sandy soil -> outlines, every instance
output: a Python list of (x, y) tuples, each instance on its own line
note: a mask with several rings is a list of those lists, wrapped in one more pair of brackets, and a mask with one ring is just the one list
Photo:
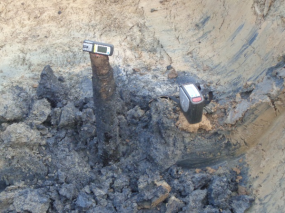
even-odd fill
[[(215, 2), (209, 1), (148, 1), (130, 0), (122, 2), (114, 0), (78, 0), (52, 1), (28, 0), (26, 1), (0, 1), (0, 8), (0, 46), (1, 50), (0, 54), (1, 64), (0, 68), (1, 86), (10, 81), (15, 82), (19, 77), (21, 82), (26, 78), (37, 78), (44, 65), (49, 64), (58, 72), (68, 70), (73, 72), (89, 65), (87, 54), (82, 54), (81, 47), (83, 39), (93, 39), (113, 43), (116, 48), (112, 60), (113, 64), (128, 65), (140, 68), (150, 69), (171, 64), (178, 70), (186, 70), (195, 73), (204, 78), (208, 78), (210, 72), (213, 81), (219, 81), (223, 85), (241, 85), (248, 80), (256, 80), (264, 75), (264, 70), (277, 63), (284, 51), (283, 49), (285, 32), (284, 11), (284, 0), (272, 1), (266, 16), (259, 16), (256, 11), (266, 10), (264, 1)], [(222, 73), (224, 78), (218, 78)]]
[(254, 148), (247, 153), (247, 157), (250, 170), (250, 174), (252, 178), (252, 188), (254, 193), (256, 197), (255, 205), (252, 207), (251, 212), (258, 212), (262, 213), (271, 212), (283, 212), (285, 207), (283, 201), (285, 184), (284, 179), (285, 171), (284, 167), (285, 157), (284, 153), (285, 145), (285, 124), (284, 122), (285, 114), (282, 114), (274, 123), (271, 127)]
[[(115, 45), (114, 55), (111, 59), (112, 65), (129, 66), (147, 71), (165, 67), (170, 64), (178, 71), (186, 71), (191, 72), (206, 80), (212, 81), (215, 85), (233, 90), (241, 87), (248, 81), (258, 82), (262, 80), (268, 68), (274, 66), (283, 59), (285, 42), (285, 0), (220, 1), (202, 0), (191, 1), (165, 0), (161, 1), (141, 0), (128, 0), (124, 1), (112, 0), (70, 0), (58, 1), (28, 0), (24, 1), (2, 0), (0, 4), (0, 89), (4, 90), (5, 86), (23, 84), (36, 87), (40, 73), (45, 65), (50, 64), (57, 74), (80, 72), (89, 67), (89, 55), (82, 52), (81, 48), (83, 39), (88, 39), (111, 43)], [(280, 212), (284, 207), (282, 202), (283, 194), (282, 190), (284, 171), (282, 167), (284, 160), (283, 156), (284, 136), (284, 114), (274, 118), (271, 112), (256, 122), (262, 122), (271, 127), (259, 142), (259, 138), (264, 131), (259, 132), (257, 125), (255, 136), (251, 141), (258, 145), (248, 152), (247, 156), (252, 178), (253, 187), (256, 198), (256, 205), (252, 208), (252, 212)], [(275, 120), (274, 124), (270, 123)]]

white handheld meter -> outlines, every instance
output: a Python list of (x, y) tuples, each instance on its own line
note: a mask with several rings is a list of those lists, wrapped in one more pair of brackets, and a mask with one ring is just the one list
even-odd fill
[(183, 113), (190, 124), (193, 124), (198, 123), (202, 120), (203, 108), (205, 104), (204, 102), (204, 98), (203, 96), (194, 84), (189, 84), (185, 85), (181, 85), (179, 88), (180, 104)]
[(110, 56), (112, 55), (114, 50), (114, 46), (111, 44), (104, 43), (93, 41), (88, 40), (84, 40), (83, 45), (83, 51), (94, 53)]

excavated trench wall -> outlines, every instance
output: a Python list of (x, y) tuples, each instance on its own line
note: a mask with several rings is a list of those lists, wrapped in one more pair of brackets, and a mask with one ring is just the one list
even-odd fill
[[(11, 85), (21, 84), (31, 88), (36, 88), (40, 72), (45, 65), (50, 64), (58, 75), (66, 75), (71, 80), (90, 67), (89, 56), (80, 52), (83, 39), (91, 39), (109, 42), (115, 45), (114, 55), (111, 59), (112, 66), (119, 69), (117, 78), (126, 83), (128, 91), (138, 92), (132, 88), (138, 85), (129, 76), (134, 73), (147, 76), (141, 80), (147, 85), (149, 80), (168, 82), (166, 66), (171, 65), (179, 77), (169, 87), (163, 86), (159, 87), (153, 82), (153, 92), (145, 95), (143, 89), (138, 94), (139, 99), (144, 98), (148, 101), (154, 96), (178, 94), (176, 89), (177, 83), (200, 81), (205, 86), (215, 91), (215, 101), (206, 117), (211, 124), (195, 128), (186, 126), (180, 121), (182, 129), (192, 132), (200, 128), (207, 136), (199, 146), (196, 142), (201, 138), (192, 139), (187, 152), (179, 152), (175, 161), (185, 165), (193, 164), (197, 165), (218, 160), (227, 160), (232, 157), (247, 153), (248, 163), (257, 202), (252, 212), (278, 212), (278, 208), (283, 209), (282, 203), (274, 205), (275, 201), (282, 198), (281, 192), (274, 193), (274, 187), (283, 185), (283, 173), (281, 169), (284, 126), (281, 121), (284, 116), (284, 85), (285, 7), (285, 0), (223, 1), (198, 1), (176, 0), (149, 1), (83, 0), (50, 1), (46, 2), (28, 0), (24, 2), (0, 1), (0, 29), (2, 33), (0, 37), (0, 78), (2, 92)], [(88, 90), (82, 91), (82, 95), (90, 95)], [(273, 188), (271, 179), (275, 179)], [(270, 170), (273, 165), (276, 170)], [(262, 188), (268, 183), (269, 187)], [(140, 99), (135, 103), (141, 103)]]

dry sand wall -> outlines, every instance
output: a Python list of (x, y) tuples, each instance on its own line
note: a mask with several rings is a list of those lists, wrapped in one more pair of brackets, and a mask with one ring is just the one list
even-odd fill
[(233, 88), (237, 88), (247, 81), (255, 81), (264, 76), (266, 69), (277, 63), (284, 52), (285, 21), (284, 0), (272, 1), (240, 1), (147, 1), (129, 0), (125, 1), (81, 0), (49, 1), (29, 0), (27, 1), (0, 1), (0, 8), (0, 46), (1, 50), (0, 55), (1, 63), (0, 67), (1, 83), (23, 76), (22, 78), (37, 76), (44, 65), (51, 64), (57, 71), (69, 69), (75, 71), (77, 66), (81, 68), (89, 65), (87, 56), (81, 52), (81, 44), (84, 39), (93, 39), (113, 43), (116, 47), (113, 59), (114, 64), (128, 65), (151, 68), (172, 64), (176, 70), (190, 71), (206, 79), (210, 76), (212, 81)]
[[(170, 64), (178, 71), (185, 71), (196, 75), (205, 81), (211, 83), (213, 88), (233, 96), (245, 86), (251, 84), (268, 85), (265, 78), (269, 68), (285, 61), (285, 0), (220, 1), (202, 0), (164, 0), (160, 1), (142, 0), (128, 0), (124, 1), (112, 0), (76, 0), (52, 1), (30, 0), (23, 1), (1, 0), (0, 8), (0, 89), (4, 90), (6, 86), (11, 85), (24, 84), (35, 87), (43, 67), (48, 64), (52, 66), (57, 74), (67, 73), (74, 74), (90, 67), (89, 55), (82, 53), (81, 46), (84, 39), (98, 40), (111, 43), (115, 45), (114, 55), (111, 60), (112, 65), (123, 66), (128, 66), (150, 72), (156, 69), (163, 69)], [(277, 99), (281, 99), (279, 112), (270, 97), (264, 97), (271, 92), (260, 94), (255, 89), (251, 96), (256, 102), (252, 104), (241, 99), (238, 106), (246, 105), (241, 113), (229, 110), (234, 113), (232, 117), (228, 115), (228, 123), (234, 130), (229, 135), (232, 144), (237, 143), (241, 146), (240, 153), (247, 151), (251, 147), (255, 147), (247, 155), (253, 178), (253, 186), (255, 192), (258, 202), (251, 212), (261, 212), (262, 208), (272, 212), (279, 212), (278, 208), (283, 209), (282, 205), (274, 204), (276, 199), (281, 200), (283, 171), (280, 169), (283, 162), (282, 149), (284, 128), (282, 124), (284, 115), (284, 92), (280, 93)], [(282, 87), (277, 85), (276, 81), (270, 81), (273, 91)], [(275, 195), (271, 181), (281, 186)], [(263, 188), (264, 183), (268, 183), (269, 187)], [(284, 69), (282, 74), (277, 77), (284, 77)], [(256, 101), (261, 94), (261, 101)], [(276, 168), (272, 173), (271, 167)], [(232, 103), (227, 102), (226, 107)], [(267, 134), (263, 135), (268, 128)]]
[[(153, 35), (153, 31), (149, 30), (144, 24), (143, 11), (138, 4), (139, 1), (95, 1), (91, 0), (81, 1), (77, 0), (71, 1), (29, 1), (0, 1), (0, 27), (1, 33), (0, 40), (1, 54), (0, 52), (1, 63), (0, 67), (1, 71), (1, 85), (9, 81), (14, 81), (20, 77), (24, 78), (29, 77), (38, 76), (43, 67), (47, 64), (53, 66), (56, 71), (65, 70), (75, 71), (84, 67), (89, 66), (89, 60), (88, 55), (82, 53), (82, 43), (84, 39), (89, 39), (103, 41), (111, 43), (115, 45), (115, 52), (112, 58), (114, 63), (123, 65), (132, 64), (142, 64), (139, 66), (154, 66), (163, 57), (156, 39)], [(169, 64), (162, 61), (161, 63)]]
[(285, 175), (284, 166), (284, 161), (285, 131), (285, 127), (284, 122), (285, 114), (283, 113), (274, 123), (254, 148), (247, 153), (247, 160), (250, 169), (249, 172), (252, 180), (252, 184), (253, 192), (257, 199), (255, 201), (255, 205), (252, 207), (250, 212), (258, 212), (262, 213), (271, 212), (283, 212), (285, 207), (283, 202), (284, 198), (284, 173)]
[[(169, 56), (174, 66), (179, 70), (187, 70), (195, 73), (205, 79), (209, 78), (209, 74), (214, 82), (218, 82), (222, 85), (234, 89), (240, 87), (247, 81), (255, 81), (263, 77), (267, 68), (278, 63), (280, 55), (284, 54), (285, 18), (284, 5), (285, 1), (271, 1), (269, 9), (264, 8), (265, 1), (205, 1), (141, 1), (140, 5), (142, 6), (145, 12), (146, 25), (153, 30)], [(258, 14), (257, 10), (262, 12), (262, 14)]]

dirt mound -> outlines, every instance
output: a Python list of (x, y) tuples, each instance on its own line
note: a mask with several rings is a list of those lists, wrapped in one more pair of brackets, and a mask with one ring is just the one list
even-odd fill
[[(120, 142), (117, 148), (119, 161), (110, 161), (108, 165), (103, 167), (99, 157), (94, 105), (88, 96), (74, 96), (63, 82), (58, 80), (48, 65), (43, 70), (38, 88), (30, 93), (19, 87), (7, 90), (17, 104), (19, 91), (25, 95), (27, 101), (10, 109), (4, 114), (0, 136), (1, 144), (0, 148), (2, 153), (0, 174), (3, 178), (0, 195), (1, 203), (0, 207), (2, 212), (59, 212), (68, 211), (109, 212), (220, 212), (220, 208), (225, 212), (243, 212), (250, 207), (254, 199), (245, 188), (247, 174), (244, 163), (235, 160), (231, 165), (226, 163), (199, 169), (183, 169), (174, 164), (182, 158), (185, 144), (183, 140), (190, 137), (194, 138), (201, 137), (207, 130), (203, 130), (195, 135), (181, 131), (174, 125), (177, 119), (174, 113), (180, 109), (168, 99), (161, 99), (151, 100), (152, 95), (150, 89), (146, 88), (149, 96), (132, 92), (123, 82), (118, 82), (117, 92), (122, 95), (116, 106), (118, 114)], [(30, 109), (17, 119), (12, 120), (7, 118), (15, 117), (23, 106)], [(166, 82), (159, 82), (155, 80), (149, 80), (150, 88), (159, 83), (162, 87), (169, 88)], [(137, 82), (143, 78), (137, 74), (132, 76), (133, 82)], [(8, 105), (10, 100), (1, 99), (4, 106)], [(194, 168), (196, 163), (187, 162)], [(243, 193), (239, 190), (240, 186), (245, 189)], [(140, 90), (138, 82), (136, 90)], [(82, 86), (76, 81), (78, 87)], [(58, 99), (59, 95), (65, 96)]]

